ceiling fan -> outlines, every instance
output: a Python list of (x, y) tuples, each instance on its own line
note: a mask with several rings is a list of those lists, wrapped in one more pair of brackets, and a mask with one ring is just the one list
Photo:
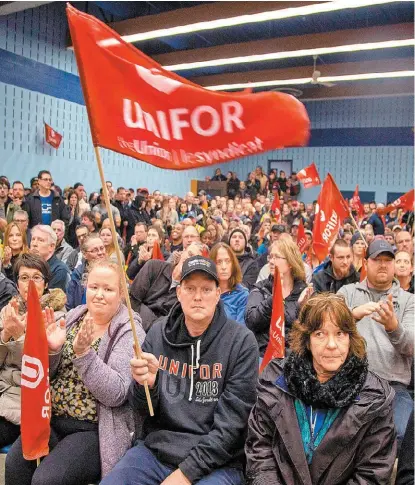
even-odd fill
[(311, 84), (314, 85), (318, 85), (326, 87), (333, 87), (335, 84), (328, 82), (320, 82), (319, 79), (321, 76), (321, 72), (317, 69), (316, 65), (318, 56), (317, 55), (313, 55), (313, 72), (311, 78)]

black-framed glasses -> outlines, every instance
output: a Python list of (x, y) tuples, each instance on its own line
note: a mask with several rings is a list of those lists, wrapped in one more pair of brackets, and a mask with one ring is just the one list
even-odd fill
[(43, 275), (37, 274), (30, 276), (26, 274), (24, 274), (18, 276), (18, 280), (23, 283), (27, 283), (31, 280), (35, 282), (36, 283), (40, 283), (44, 281), (45, 279)]

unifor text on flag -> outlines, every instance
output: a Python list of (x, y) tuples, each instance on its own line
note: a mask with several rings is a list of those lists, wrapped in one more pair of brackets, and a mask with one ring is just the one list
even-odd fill
[(81, 12), (68, 5), (67, 12), (70, 31), (87, 108), (94, 146), (100, 146), (138, 159), (163, 168), (180, 170), (226, 162), (238, 158), (288, 146), (304, 146), (308, 143), (310, 122), (304, 105), (294, 97), (283, 93), (272, 92), (250, 93), (235, 93), (215, 92), (199, 86), (167, 70), (130, 44), (126, 43), (119, 35), (97, 19)]

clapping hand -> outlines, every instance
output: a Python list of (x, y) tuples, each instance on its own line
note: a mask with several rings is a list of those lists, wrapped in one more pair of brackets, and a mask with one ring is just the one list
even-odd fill
[(301, 308), (308, 300), (314, 292), (314, 289), (312, 284), (310, 284), (304, 289), (300, 295), (298, 302)]
[(389, 294), (386, 299), (386, 301), (379, 302), (377, 311), (372, 315), (372, 319), (384, 326), (387, 332), (391, 332), (395, 330), (398, 326), (398, 321), (395, 313), (393, 307), (393, 299), (392, 294)]
[(54, 312), (53, 308), (47, 307), (42, 311), (45, 324), (48, 347), (51, 352), (59, 352), (61, 349), (66, 339), (66, 330), (65, 321), (63, 317), (57, 322), (55, 318)]
[(10, 247), (9, 246), (5, 246), (4, 248), (3, 263), (4, 266), (8, 266), (10, 264), (12, 256), (12, 252)]
[(3, 325), (2, 338), (5, 343), (12, 337), (16, 340), (22, 336), (25, 332), (26, 322), (26, 315), (19, 315), (18, 303), (16, 299), (12, 299), (9, 304), (5, 307), (3, 315)]
[(74, 340), (73, 345), (73, 350), (77, 358), (88, 352), (92, 344), (93, 340), (93, 335), (94, 325), (92, 317), (86, 316)]
[(151, 253), (148, 249), (144, 243), (142, 246), (140, 246), (138, 258), (139, 262), (145, 262), (151, 259)]

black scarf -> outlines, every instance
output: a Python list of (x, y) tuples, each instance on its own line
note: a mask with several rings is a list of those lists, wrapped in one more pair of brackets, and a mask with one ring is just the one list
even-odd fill
[(293, 351), (286, 360), (284, 371), (285, 380), (289, 389), (295, 396), (306, 404), (320, 409), (331, 408), (338, 408), (350, 406), (359, 394), (365, 382), (368, 370), (368, 362), (366, 357), (362, 359), (352, 356), (347, 359), (336, 374), (325, 383), (320, 383), (313, 365), (312, 360), (310, 355), (300, 356)]

